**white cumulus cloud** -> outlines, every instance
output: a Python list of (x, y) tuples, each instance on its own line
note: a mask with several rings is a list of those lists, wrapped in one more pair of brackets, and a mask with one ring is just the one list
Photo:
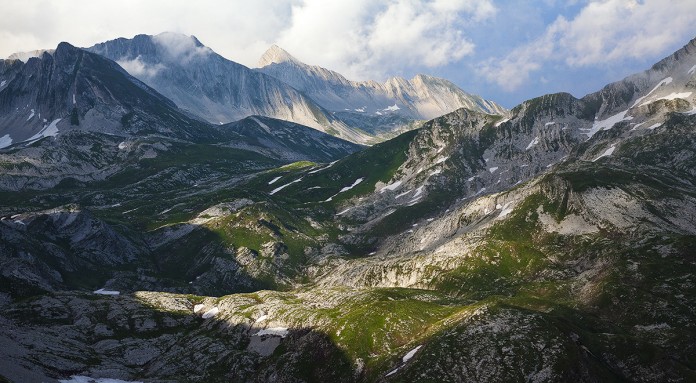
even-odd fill
[(689, 0), (675, 0), (668, 2), (660, 0), (595, 0), (589, 2), (575, 17), (569, 20), (560, 15), (541, 36), (526, 44), (516, 48), (504, 57), (489, 59), (481, 63), (479, 73), (509, 92), (516, 90), (528, 81), (531, 73), (541, 70), (547, 64), (561, 64), (573, 67), (601, 66), (629, 60), (650, 57), (662, 53), (665, 47), (694, 37), (693, 23), (696, 12), (696, 2)]

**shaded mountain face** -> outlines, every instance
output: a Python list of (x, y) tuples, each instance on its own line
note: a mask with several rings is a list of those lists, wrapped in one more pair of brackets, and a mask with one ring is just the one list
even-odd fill
[(461, 108), (491, 114), (505, 115), (508, 111), (496, 103), (465, 92), (447, 80), (425, 75), (418, 75), (410, 80), (397, 77), (391, 78), (384, 83), (369, 81), (358, 82), (348, 80), (339, 73), (317, 66), (312, 66), (302, 63), (278, 46), (274, 45), (259, 58), (258, 71), (274, 77), (301, 91), (322, 107), (335, 113), (343, 119), (374, 133), (385, 133), (408, 125), (399, 119), (410, 121), (431, 119)]
[(139, 35), (131, 39), (122, 38), (95, 45), (87, 50), (114, 60), (131, 74), (173, 101), (178, 107), (199, 118), (214, 124), (222, 124), (239, 120), (252, 115), (260, 115), (290, 121), (308, 126), (354, 142), (364, 143), (371, 137), (364, 132), (344, 124), (314, 102), (292, 87), (278, 80), (226, 59), (201, 44), (195, 37), (169, 33), (154, 36)]
[(235, 122), (220, 126), (220, 130), (230, 137), (225, 145), (236, 148), (248, 150), (260, 153), (265, 156), (289, 162), (306, 160), (318, 162), (328, 162), (342, 158), (363, 148), (362, 146), (337, 138), (308, 127), (291, 122), (260, 116), (252, 116)]
[[(1, 193), (0, 208), (0, 298), (3, 326), (0, 371), (12, 381), (67, 379), (72, 375), (138, 380), (411, 382), (416, 381), (646, 381), (694, 381), (696, 289), (696, 180), (695, 41), (648, 70), (579, 99), (563, 92), (525, 101), (504, 117), (463, 109), (432, 120), (417, 129), (326, 164), (299, 162), (282, 166), (274, 151), (296, 149), (282, 135), (292, 124), (255, 116), (220, 128), (238, 137), (212, 145), (171, 140), (162, 145), (160, 136), (130, 139), (121, 145), (135, 166), (103, 181), (64, 182), (58, 189)], [(63, 135), (20, 150), (45, 150), (36, 159), (54, 151), (49, 145), (73, 136)], [(309, 144), (317, 152), (329, 151), (333, 144)], [(122, 293), (104, 297), (104, 290)]]
[(29, 58), (26, 63), (16, 60), (4, 60), (0, 66), (3, 87), (0, 90), (0, 134), (4, 148), (12, 143), (32, 141), (73, 129), (123, 135), (163, 134), (171, 137), (190, 138), (214, 138), (214, 132), (205, 125), (182, 114), (173, 103), (141, 82), (132, 77), (113, 62), (100, 56), (74, 47), (62, 42), (53, 53), (43, 53), (40, 58)]

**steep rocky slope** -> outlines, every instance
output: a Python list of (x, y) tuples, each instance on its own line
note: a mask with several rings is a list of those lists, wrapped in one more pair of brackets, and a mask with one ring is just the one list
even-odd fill
[[(651, 69), (578, 100), (567, 94), (548, 95), (522, 103), (506, 118), (463, 109), (428, 122), (423, 127), (327, 164), (301, 162), (274, 168), (255, 157), (242, 157), (247, 173), (231, 172), (226, 164), (208, 161), (163, 161), (166, 171), (150, 173), (154, 162), (101, 184), (72, 185), (30, 193), (5, 193), (0, 244), (14, 246), (2, 265), (20, 264), (23, 268), (5, 275), (13, 281), (0, 286), (29, 286), (2, 290), (0, 374), (10, 380), (37, 381), (101, 378), (147, 381), (513, 381), (646, 382), (695, 380), (696, 249), (696, 114), (692, 113), (696, 58), (693, 42)], [(68, 268), (128, 245), (148, 255), (125, 251), (106, 269), (110, 274), (69, 280)], [(106, 246), (94, 248), (79, 234), (90, 225)], [(55, 264), (31, 254), (37, 251), (59, 257)], [(196, 174), (206, 174), (197, 188), (189, 188)], [(250, 130), (262, 126), (252, 119), (245, 122)]]

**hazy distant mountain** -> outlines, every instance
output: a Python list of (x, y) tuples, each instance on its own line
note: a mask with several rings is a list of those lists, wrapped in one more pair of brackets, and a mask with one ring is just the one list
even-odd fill
[(409, 80), (398, 77), (391, 78), (384, 83), (373, 81), (363, 81), (359, 82), (347, 80), (342, 74), (321, 67), (304, 64), (276, 45), (274, 45), (263, 54), (258, 63), (258, 70), (279, 79), (304, 93), (322, 107), (333, 112), (344, 114), (359, 114), (366, 122), (364, 128), (369, 130), (388, 130), (390, 127), (375, 127), (371, 129), (367, 126), (379, 120), (373, 117), (387, 116), (406, 118), (410, 120), (429, 120), (463, 107), (478, 112), (504, 115), (508, 112), (504, 107), (475, 95), (468, 94), (447, 80), (425, 75), (418, 75)]
[(171, 33), (163, 33), (155, 36), (139, 35), (131, 39), (120, 38), (99, 44), (87, 49), (116, 61), (131, 74), (169, 98), (179, 107), (200, 118), (215, 124), (223, 124), (253, 115), (261, 115), (296, 122), (356, 142), (365, 142), (370, 138), (368, 134), (350, 127), (338, 120), (300, 92), (281, 81), (224, 58), (199, 42), (195, 37)]

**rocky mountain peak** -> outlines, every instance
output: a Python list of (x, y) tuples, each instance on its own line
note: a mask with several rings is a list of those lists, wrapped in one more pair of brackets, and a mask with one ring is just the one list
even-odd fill
[(289, 63), (303, 64), (289, 53), (274, 43), (260, 58), (256, 66), (260, 68), (273, 64)]
[(55, 49), (40, 49), (36, 50), (22, 52), (17, 52), (12, 54), (8, 56), (7, 60), (17, 60), (21, 61), (25, 63), (31, 58), (40, 58), (45, 52), (51, 55), (54, 53)]

